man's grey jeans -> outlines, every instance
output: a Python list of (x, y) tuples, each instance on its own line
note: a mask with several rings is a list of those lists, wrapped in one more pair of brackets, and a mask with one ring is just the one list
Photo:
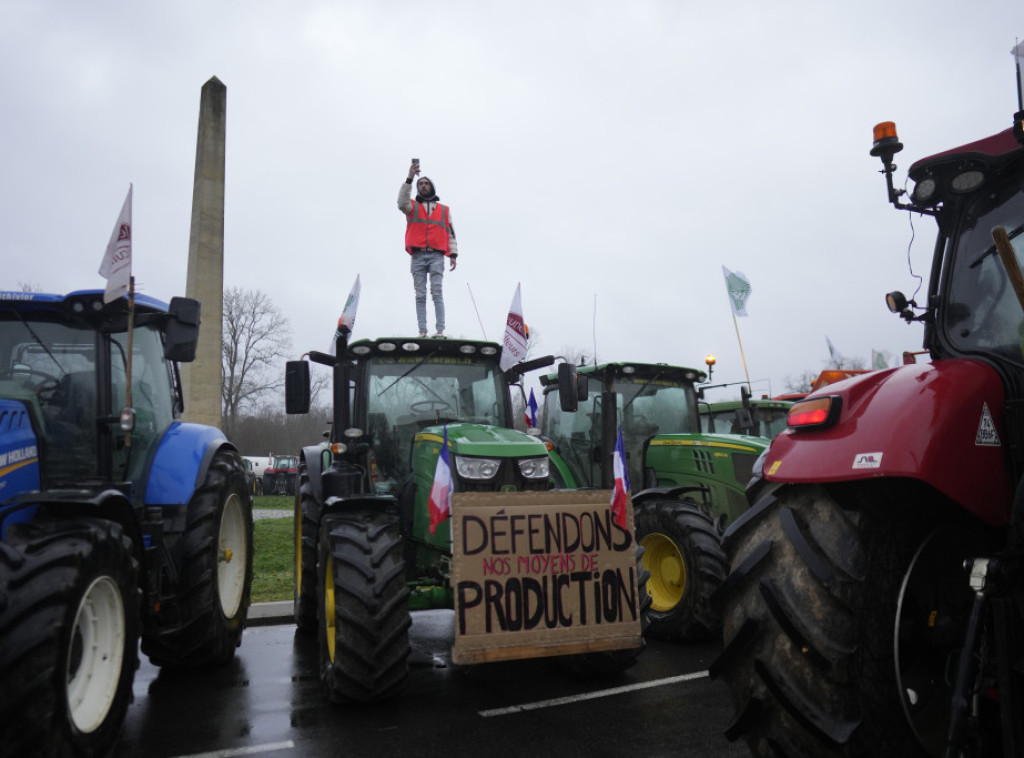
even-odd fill
[(442, 288), (445, 263), (445, 254), (429, 252), (414, 253), (411, 257), (411, 271), (413, 278), (415, 297), (417, 321), (420, 333), (425, 333), (427, 329), (426, 298), (426, 286), (429, 273), (431, 296), (433, 300), (437, 331), (442, 332), (445, 327), (445, 312)]

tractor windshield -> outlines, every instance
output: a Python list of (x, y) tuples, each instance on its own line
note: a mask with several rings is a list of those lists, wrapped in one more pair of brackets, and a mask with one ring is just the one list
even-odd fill
[(709, 410), (701, 413), (701, 429), (705, 433), (745, 434), (764, 437), (770, 439), (787, 428), (788, 407), (764, 406), (751, 402), (750, 414), (754, 425), (753, 429), (743, 426), (742, 403), (730, 403), (723, 406), (716, 404), (711, 405)]
[(947, 338), (957, 353), (991, 354), (1019, 365), (1024, 365), (1022, 342), (1024, 338), (1024, 309), (1013, 288), (994, 246), (992, 230), (1001, 226), (1009, 233), (1018, 264), (1024, 261), (1024, 187), (1019, 176), (1015, 175), (991, 191), (979, 193), (966, 207), (956, 236), (948, 243), (952, 252), (952, 272), (948, 279), (947, 305), (943, 310), (942, 322)]
[[(138, 327), (134, 332), (132, 385), (136, 422), (130, 455), (116, 417), (125, 403), (127, 334), (112, 334), (107, 344), (103, 335), (86, 322), (68, 321), (57, 311), (38, 310), (22, 314), (13, 308), (0, 310), (0, 397), (23, 401), (33, 416), (34, 426), (45, 440), (43, 471), (49, 486), (80, 486), (100, 480), (138, 481), (149, 449), (174, 419), (174, 396), (169, 365), (163, 357), (162, 339), (154, 327)], [(109, 353), (109, 365), (100, 370), (97, 365)]]
[(484, 360), (471, 356), (436, 355), (432, 356), (375, 356), (367, 360), (365, 389), (367, 430), (372, 440), (377, 464), (387, 477), (400, 478), (409, 472), (413, 436), (425, 427), (443, 423), (464, 422), (507, 427), (510, 421), (507, 390), (496, 360)]

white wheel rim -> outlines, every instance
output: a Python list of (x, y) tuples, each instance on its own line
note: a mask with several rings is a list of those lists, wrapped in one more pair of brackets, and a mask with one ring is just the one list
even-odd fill
[(102, 576), (93, 581), (83, 596), (76, 615), (69, 643), (66, 672), (68, 709), (74, 726), (82, 733), (92, 733), (103, 723), (115, 699), (122, 670), (125, 639), (124, 605), (118, 586), (110, 576)]
[(232, 493), (225, 503), (222, 513), (218, 539), (218, 563), (217, 568), (218, 592), (222, 611), (225, 617), (232, 618), (236, 615), (242, 603), (248, 555), (245, 523), (241, 501), (237, 494)]

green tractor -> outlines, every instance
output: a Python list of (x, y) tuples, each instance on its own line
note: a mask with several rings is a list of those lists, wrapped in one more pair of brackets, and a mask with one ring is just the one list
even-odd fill
[[(608, 493), (589, 499), (578, 493), (551, 493), (547, 446), (535, 436), (514, 430), (510, 385), (527, 371), (554, 363), (552, 356), (521, 364), (506, 372), (501, 370), (499, 344), (458, 339), (394, 338), (348, 342), (347, 330), (339, 331), (335, 356), (311, 351), (308, 359), (333, 371), (333, 414), (328, 442), (301, 450), (295, 506), (295, 570), (294, 615), (298, 629), (318, 632), (321, 682), (333, 702), (371, 702), (394, 697), (408, 676), (410, 610), (453, 607), (455, 614), (454, 664), (464, 664), (532, 657), (551, 657), (573, 673), (614, 673), (633, 665), (643, 646), (642, 625), (647, 604), (646, 579), (632, 528), (624, 529), (612, 522)], [(289, 361), (286, 371), (286, 404), (288, 413), (308, 413), (310, 401), (309, 361)]]
[(544, 389), (542, 437), (549, 444), (553, 479), (558, 488), (610, 488), (614, 480), (612, 453), (621, 427), (634, 509), (637, 542), (645, 549), (643, 562), (650, 575), (647, 587), (652, 600), (647, 634), (667, 640), (682, 641), (705, 639), (720, 630), (720, 619), (709, 600), (723, 580), (728, 566), (719, 542), (726, 525), (748, 509), (745, 491), (755, 461), (768, 444), (761, 437), (700, 433), (696, 384), (707, 377), (702, 371), (663, 364), (611, 363), (574, 369), (568, 364), (560, 364), (558, 373), (540, 378)]

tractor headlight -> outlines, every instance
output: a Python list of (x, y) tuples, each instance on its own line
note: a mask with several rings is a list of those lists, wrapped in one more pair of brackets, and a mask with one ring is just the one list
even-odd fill
[(517, 462), (521, 473), (527, 479), (547, 479), (549, 475), (549, 460), (546, 456), (542, 458), (534, 458), (522, 459)]
[(459, 476), (465, 479), (474, 480), (488, 480), (494, 477), (497, 473), (500, 467), (500, 459), (472, 457), (455, 456), (456, 469)]
[(916, 202), (921, 203), (925, 203), (931, 200), (935, 194), (937, 187), (935, 179), (929, 177), (917, 182), (911, 194), (912, 199)]
[(954, 192), (963, 193), (973, 191), (983, 184), (985, 180), (985, 175), (982, 171), (976, 170), (967, 170), (955, 175), (949, 184)]

